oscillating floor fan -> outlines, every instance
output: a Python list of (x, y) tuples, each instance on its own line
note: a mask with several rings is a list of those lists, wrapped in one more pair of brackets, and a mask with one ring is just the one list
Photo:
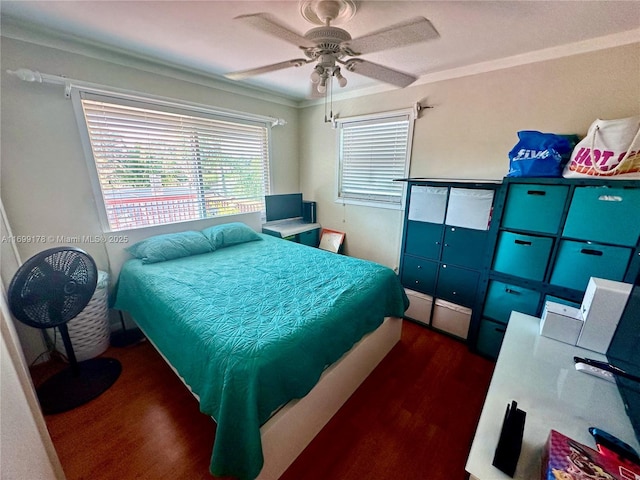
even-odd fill
[(78, 362), (75, 355), (66, 323), (76, 317), (86, 306), (92, 298), (97, 282), (97, 270), (94, 260), (84, 251), (74, 247), (56, 247), (37, 254), (24, 263), (15, 274), (9, 286), (9, 307), (16, 319), (30, 326), (41, 329), (57, 328), (62, 338), (70, 366), (48, 379), (36, 389), (42, 409), (45, 414), (59, 413), (78, 407), (97, 397), (111, 387), (121, 373), (121, 363), (115, 359), (101, 357)]

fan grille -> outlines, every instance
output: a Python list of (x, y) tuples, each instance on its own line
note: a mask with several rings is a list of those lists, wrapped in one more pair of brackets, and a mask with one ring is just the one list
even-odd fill
[(16, 318), (31, 326), (38, 328), (50, 328), (66, 322), (80, 313), (92, 296), (97, 282), (97, 269), (91, 257), (79, 249), (69, 247), (51, 249), (36, 255), (23, 264), (14, 277), (10, 287), (10, 307)]

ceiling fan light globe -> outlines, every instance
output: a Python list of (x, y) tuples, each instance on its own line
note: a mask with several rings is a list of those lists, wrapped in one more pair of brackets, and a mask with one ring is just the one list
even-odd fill
[(317, 87), (317, 91), (320, 93), (325, 93), (326, 91), (326, 84), (320, 83), (319, 83)]
[(344, 77), (342, 75), (339, 67), (335, 67), (333, 74), (336, 78), (340, 87), (345, 87), (347, 84), (347, 79)]
[(321, 79), (321, 76), (317, 69), (314, 69), (311, 74), (310, 76), (312, 83), (319, 83)]

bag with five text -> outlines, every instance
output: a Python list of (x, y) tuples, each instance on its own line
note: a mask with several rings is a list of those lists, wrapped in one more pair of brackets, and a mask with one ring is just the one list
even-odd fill
[(509, 168), (508, 177), (561, 177), (564, 164), (568, 159), (578, 139), (573, 135), (560, 135), (530, 130), (524, 130), (517, 133), (519, 140), (509, 153)]

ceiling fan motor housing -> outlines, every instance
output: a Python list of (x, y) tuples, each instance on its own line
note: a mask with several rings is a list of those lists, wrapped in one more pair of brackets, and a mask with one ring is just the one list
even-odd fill
[(335, 27), (318, 27), (312, 29), (305, 34), (305, 38), (309, 39), (317, 45), (308, 50), (314, 53), (313, 58), (325, 53), (339, 54), (341, 51), (341, 44), (351, 40), (350, 34), (345, 30)]
[(353, 39), (347, 31), (332, 25), (352, 17), (357, 8), (357, 0), (300, 0), (301, 10), (303, 17), (318, 26), (301, 35), (275, 20), (265, 13), (237, 16), (249, 25), (298, 47), (303, 51), (306, 58), (300, 58), (251, 69), (225, 74), (229, 78), (238, 80), (291, 67), (306, 65), (312, 62), (317, 62), (311, 75), (312, 82), (319, 85), (317, 90), (322, 93), (328, 78), (335, 75), (341, 87), (347, 84), (337, 63), (344, 66), (346, 70), (400, 87), (406, 87), (415, 81), (418, 77), (359, 58), (347, 58), (426, 41), (439, 38), (439, 34), (428, 19), (423, 17), (416, 17), (366, 35)]

